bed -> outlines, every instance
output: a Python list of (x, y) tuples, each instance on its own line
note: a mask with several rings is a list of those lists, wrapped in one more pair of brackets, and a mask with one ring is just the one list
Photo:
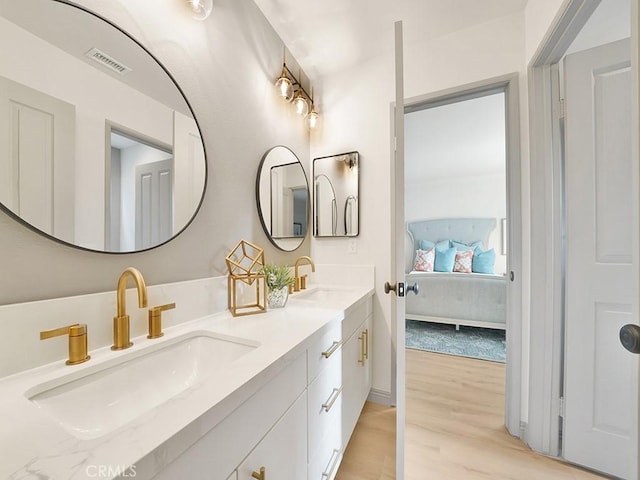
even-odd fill
[(406, 299), (406, 319), (451, 324), (489, 328), (505, 329), (506, 309), (506, 277), (501, 274), (446, 272), (418, 272), (413, 270), (417, 251), (424, 245), (423, 240), (434, 243), (450, 240), (466, 244), (471, 244), (478, 241), (482, 242), (482, 248), (487, 249), (491, 232), (496, 228), (496, 218), (444, 218), (407, 222), (406, 262), (405, 267), (407, 285), (417, 283), (419, 287), (419, 295), (407, 294)]

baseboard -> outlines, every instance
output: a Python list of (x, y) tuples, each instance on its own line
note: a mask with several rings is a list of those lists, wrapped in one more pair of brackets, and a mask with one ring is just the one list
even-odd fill
[(390, 392), (385, 391), (373, 388), (372, 388), (368, 396), (367, 400), (371, 402), (376, 403), (387, 406), (391, 406), (391, 396)]

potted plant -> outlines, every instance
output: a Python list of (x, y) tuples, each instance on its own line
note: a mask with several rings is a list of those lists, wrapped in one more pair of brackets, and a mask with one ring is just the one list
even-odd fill
[(290, 275), (290, 271), (289, 267), (285, 265), (265, 264), (260, 271), (261, 274), (265, 275), (266, 284), (268, 289), (267, 296), (267, 303), (269, 308), (280, 308), (285, 306), (288, 298), (289, 285), (293, 284), (294, 278)]

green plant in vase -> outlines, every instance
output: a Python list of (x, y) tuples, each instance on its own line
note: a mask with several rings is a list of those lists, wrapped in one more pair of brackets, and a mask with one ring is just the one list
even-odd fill
[(289, 267), (285, 265), (265, 264), (260, 271), (261, 274), (265, 275), (265, 279), (268, 290), (267, 295), (267, 303), (270, 308), (280, 308), (285, 306), (288, 296), (289, 285), (294, 284), (294, 278), (291, 276)]

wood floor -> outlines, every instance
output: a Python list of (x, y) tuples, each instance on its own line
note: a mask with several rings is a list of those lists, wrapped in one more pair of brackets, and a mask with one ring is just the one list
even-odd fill
[[(489, 479), (510, 480), (589, 480), (605, 478), (595, 474), (534, 453), (519, 440), (509, 435), (504, 426), (504, 364), (407, 349), (406, 393), (405, 480), (485, 480)], [(387, 480), (395, 478), (395, 409), (367, 403), (349, 444), (337, 476), (336, 480)]]

